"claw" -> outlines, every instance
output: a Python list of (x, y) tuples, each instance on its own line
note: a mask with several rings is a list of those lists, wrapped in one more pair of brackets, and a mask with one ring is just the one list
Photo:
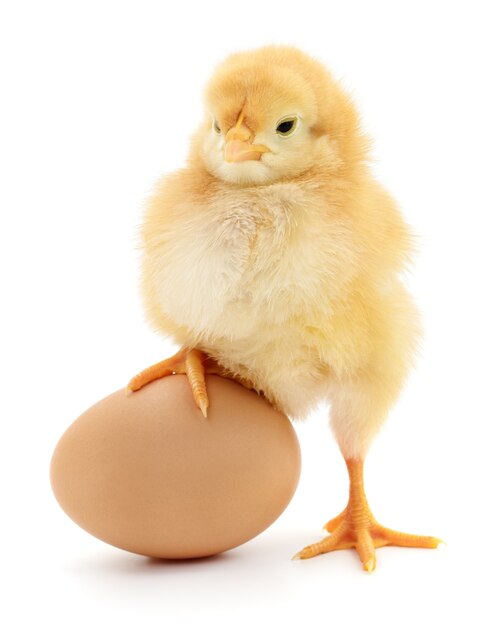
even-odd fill
[(199, 407), (205, 419), (206, 417), (207, 419), (207, 415), (208, 401), (206, 400), (200, 400), (198, 403), (198, 407)]
[(368, 572), (372, 572), (375, 568), (376, 562), (375, 558), (370, 558), (364, 565), (364, 570), (366, 570)]

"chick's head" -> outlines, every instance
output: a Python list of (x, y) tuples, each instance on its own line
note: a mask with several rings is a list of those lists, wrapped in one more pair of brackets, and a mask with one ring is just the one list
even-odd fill
[(205, 97), (205, 119), (193, 139), (192, 157), (200, 160), (211, 174), (226, 182), (239, 185), (262, 184), (291, 179), (312, 168), (319, 167), (332, 171), (364, 159), (364, 143), (358, 128), (358, 118), (354, 107), (349, 98), (321, 64), (297, 49), (283, 46), (272, 46), (233, 55), (221, 64), (207, 86)]

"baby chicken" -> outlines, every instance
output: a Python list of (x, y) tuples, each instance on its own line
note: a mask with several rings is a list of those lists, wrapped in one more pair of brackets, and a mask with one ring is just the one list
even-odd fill
[(206, 417), (208, 404), (204, 375), (211, 372), (230, 377), (263, 394), (269, 402), (295, 420), (304, 418), (323, 398), (331, 401), (331, 425), (347, 465), (350, 482), (349, 501), (344, 511), (325, 524), (329, 535), (294, 555), (303, 559), (338, 549), (355, 547), (366, 571), (375, 569), (375, 547), (390, 545), (436, 548), (439, 539), (396, 532), (379, 524), (370, 512), (363, 485), (363, 463), (370, 445), (399, 394), (412, 361), (419, 330), (417, 310), (398, 276), (410, 256), (411, 242), (409, 231), (392, 199), (367, 168), (367, 143), (360, 129), (358, 115), (349, 97), (321, 64), (292, 47), (272, 46), (230, 56), (217, 70), (206, 89), (206, 117), (193, 137), (187, 167), (163, 178), (148, 206), (143, 228), (142, 290), (147, 313), (154, 327), (183, 347), (176, 355), (153, 366), (133, 378), (128, 387), (131, 392), (160, 377), (182, 372), (188, 375), (196, 403)]

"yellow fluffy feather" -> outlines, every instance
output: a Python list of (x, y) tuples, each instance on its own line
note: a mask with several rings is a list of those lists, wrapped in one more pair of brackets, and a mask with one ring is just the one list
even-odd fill
[[(143, 225), (142, 291), (147, 313), (154, 327), (184, 347), (200, 349), (232, 376), (243, 379), (293, 419), (304, 418), (321, 399), (330, 400), (333, 430), (354, 481), (352, 468), (363, 461), (370, 444), (400, 392), (412, 360), (418, 335), (418, 313), (399, 276), (411, 252), (411, 235), (392, 198), (373, 177), (367, 163), (368, 143), (360, 128), (358, 116), (351, 99), (320, 63), (291, 47), (268, 47), (231, 56), (217, 69), (205, 92), (205, 119), (193, 136), (187, 167), (163, 178), (149, 203)], [(225, 145), (232, 133), (237, 133), (234, 148), (250, 150), (262, 145), (261, 154), (245, 154), (247, 160), (229, 161)], [(294, 129), (286, 136), (277, 130), (286, 119)], [(360, 553), (365, 568), (371, 569), (372, 557)]]

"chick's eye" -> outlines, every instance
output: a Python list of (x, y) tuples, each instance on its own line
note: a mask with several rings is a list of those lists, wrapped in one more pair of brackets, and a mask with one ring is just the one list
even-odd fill
[(221, 133), (221, 129), (217, 120), (214, 120), (213, 123), (213, 129), (215, 133), (219, 134)]
[(290, 117), (284, 119), (279, 122), (276, 128), (277, 133), (283, 136), (288, 136), (293, 133), (296, 128), (296, 124), (297, 120), (295, 117)]

